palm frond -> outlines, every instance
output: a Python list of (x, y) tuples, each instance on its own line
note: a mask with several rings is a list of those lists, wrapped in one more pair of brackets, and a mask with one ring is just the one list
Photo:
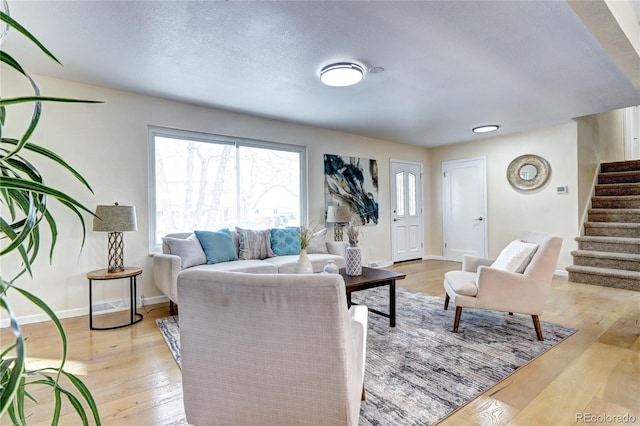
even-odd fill
[[(14, 347), (16, 354), (9, 366), (3, 366), (4, 370), (0, 370), (0, 376), (3, 377), (2, 384), (2, 391), (0, 394), (0, 414), (5, 412), (12, 403), (15, 396), (19, 390), (22, 384), (21, 379), (23, 373), (25, 369), (25, 359), (26, 355), (24, 339), (18, 322), (5, 298), (5, 290), (3, 287), (3, 291), (0, 296), (0, 307), (6, 311), (9, 317), (11, 331), (15, 337), (15, 342)], [(8, 284), (4, 281), (0, 284), (4, 287)], [(7, 380), (3, 380), (6, 376)]]
[[(25, 153), (42, 156), (68, 172), (87, 189), (93, 193), (92, 188), (80, 173), (54, 152), (30, 141), (39, 123), (43, 102), (84, 103), (98, 103), (93, 101), (41, 95), (39, 87), (18, 61), (5, 51), (0, 50), (0, 63), (22, 75), (30, 83), (33, 94), (8, 98), (0, 98), (0, 202), (4, 207), (3, 214), (0, 218), (0, 239), (5, 240), (0, 251), (0, 257), (15, 251), (23, 263), (17, 275), (9, 280), (0, 277), (0, 310), (6, 311), (15, 341), (0, 352), (0, 418), (6, 414), (14, 424), (25, 425), (29, 417), (25, 413), (25, 400), (37, 402), (26, 388), (43, 384), (52, 388), (54, 401), (51, 424), (57, 425), (60, 420), (63, 399), (68, 400), (83, 424), (88, 425), (90, 421), (87, 410), (91, 412), (94, 424), (101, 424), (97, 405), (90, 391), (79, 378), (64, 370), (68, 351), (68, 342), (63, 326), (53, 310), (35, 294), (15, 285), (17, 279), (27, 273), (32, 274), (31, 266), (36, 259), (41, 246), (40, 225), (47, 224), (51, 234), (49, 258), (52, 259), (58, 233), (56, 221), (47, 206), (49, 198), (56, 200), (75, 214), (82, 225), (82, 247), (85, 241), (86, 229), (84, 214), (94, 215), (92, 211), (73, 197), (62, 191), (46, 184), (38, 168), (25, 157)], [(14, 313), (11, 309), (8, 296), (10, 291), (16, 292), (47, 315), (56, 328), (62, 349), (60, 365), (46, 369), (28, 371), (25, 366), (26, 342)], [(4, 137), (3, 128), (8, 118), (8, 107), (26, 103), (33, 103), (32, 114), (21, 137), (17, 139)], [(48, 57), (60, 65), (56, 57), (32, 34), (7, 14), (0, 11), (0, 21), (5, 22), (36, 45)], [(59, 380), (64, 377), (73, 387), (66, 390)]]
[(56, 63), (62, 66), (60, 62), (42, 43), (25, 28), (19, 23), (5, 13), (0, 11), (0, 21), (5, 22), (30, 40), (44, 53)]

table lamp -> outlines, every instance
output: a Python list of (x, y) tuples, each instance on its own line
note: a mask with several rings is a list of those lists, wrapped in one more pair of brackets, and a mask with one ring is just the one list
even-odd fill
[(93, 231), (104, 232), (108, 232), (108, 273), (124, 272), (124, 255), (123, 251), (124, 247), (123, 236), (122, 232), (131, 231), (137, 231), (137, 224), (135, 206), (120, 206), (116, 201), (115, 205), (98, 205), (95, 212), (96, 217), (93, 220)]
[(348, 206), (342, 205), (331, 205), (327, 207), (327, 216), (326, 223), (334, 223), (334, 241), (343, 241), (343, 229), (344, 225), (350, 222), (351, 216), (350, 210)]

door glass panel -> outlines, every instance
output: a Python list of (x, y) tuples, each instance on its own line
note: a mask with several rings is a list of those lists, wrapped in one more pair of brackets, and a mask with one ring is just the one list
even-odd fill
[(404, 183), (403, 174), (403, 172), (396, 173), (396, 215), (401, 216), (405, 216), (405, 204)]
[(408, 194), (408, 203), (409, 201), (408, 210), (409, 216), (413, 216), (417, 215), (417, 205), (416, 182), (416, 175), (412, 174), (413, 173), (408, 173), (408, 186), (407, 190)]

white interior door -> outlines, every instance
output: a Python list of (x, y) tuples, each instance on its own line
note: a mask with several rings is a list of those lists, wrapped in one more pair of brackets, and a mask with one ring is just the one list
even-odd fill
[(442, 162), (443, 180), (443, 253), (444, 260), (461, 261), (464, 254), (486, 257), (487, 248), (486, 237), (487, 230), (486, 209), (486, 181), (485, 158), (474, 158), (456, 161)]
[(393, 261), (398, 262), (423, 258), (424, 251), (423, 212), (423, 201), (422, 164), (396, 160), (391, 160), (392, 239)]

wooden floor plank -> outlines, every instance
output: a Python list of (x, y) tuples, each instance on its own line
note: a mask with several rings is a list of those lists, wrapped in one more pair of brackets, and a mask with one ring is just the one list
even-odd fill
[[(604, 386), (601, 398), (607, 402), (616, 404), (626, 408), (632, 412), (640, 412), (640, 357), (636, 352), (628, 351), (626, 355), (615, 367), (611, 375)], [(640, 417), (638, 419), (640, 423)]]
[(599, 342), (613, 345), (629, 349), (640, 336), (640, 324), (637, 318), (621, 317), (599, 338)]
[(520, 410), (505, 403), (488, 396), (481, 396), (465, 406), (438, 424), (441, 426), (472, 426), (481, 425), (488, 426), (508, 424), (511, 420)]
[(626, 354), (626, 350), (612, 346), (598, 343), (594, 343), (573, 363), (569, 366), (519, 413), (513, 420), (518, 424), (539, 424), (560, 425), (571, 424), (576, 421), (576, 414), (585, 412), (586, 408), (604, 387), (616, 367)]
[[(577, 328), (578, 332), (492, 388), (445, 420), (442, 425), (574, 424), (577, 411), (595, 414), (634, 414), (639, 420), (637, 402), (633, 397), (639, 390), (640, 336), (634, 339), (635, 327), (640, 319), (640, 292), (572, 283), (558, 277), (554, 279), (547, 309), (540, 319)], [(69, 361), (94, 393), (104, 425), (140, 425), (161, 426), (185, 424), (180, 370), (171, 355), (155, 323), (155, 319), (169, 315), (168, 303), (143, 307), (144, 320), (133, 326), (111, 331), (90, 331), (87, 316), (62, 319), (69, 339)], [(442, 281), (444, 272), (461, 268), (459, 263), (434, 260), (400, 263), (389, 269), (407, 273), (407, 278), (398, 283), (402, 287), (440, 297), (444, 296)], [(59, 340), (51, 323), (25, 325), (24, 332), (30, 336), (28, 346), (30, 361), (60, 359)], [(49, 424), (51, 404), (48, 392), (37, 391), (41, 406), (27, 405), (27, 412), (31, 414), (30, 424)], [(70, 408), (65, 407), (60, 425), (80, 424)], [(0, 339), (3, 349), (10, 340), (10, 330), (1, 329)], [(0, 424), (8, 424), (7, 418), (2, 417)], [(113, 320), (107, 317), (99, 320)]]

